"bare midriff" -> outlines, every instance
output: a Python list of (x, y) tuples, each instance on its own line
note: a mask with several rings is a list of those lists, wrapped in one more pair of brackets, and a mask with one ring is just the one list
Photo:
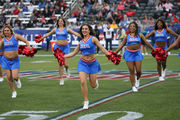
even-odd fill
[(96, 58), (95, 55), (96, 54), (93, 54), (89, 55), (81, 55), (81, 59), (83, 59), (83, 60), (91, 62), (92, 61)]
[(166, 41), (156, 41), (156, 43), (155, 43), (157, 47), (162, 47), (162, 48), (166, 46)]
[(66, 40), (56, 40), (56, 42), (59, 46), (60, 45), (64, 46), (68, 44), (68, 41)]
[(129, 45), (126, 47), (130, 50), (136, 50), (140, 49), (140, 45), (139, 44), (135, 44), (133, 45)]
[(18, 51), (16, 50), (14, 51), (4, 51), (4, 56), (9, 59), (14, 59), (18, 57)]

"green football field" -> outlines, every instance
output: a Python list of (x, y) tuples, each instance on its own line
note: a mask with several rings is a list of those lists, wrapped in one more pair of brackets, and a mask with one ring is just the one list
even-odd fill
[(158, 77), (156, 69), (156, 60), (150, 55), (144, 57), (142, 68), (142, 72), (141, 85), (138, 93), (134, 93), (131, 90), (131, 85), (128, 77), (129, 73), (124, 58), (119, 65), (115, 65), (111, 62), (107, 60), (105, 56), (101, 54), (97, 56), (97, 59), (101, 65), (101, 72), (98, 73), (99, 85), (98, 91), (91, 88), (88, 81), (90, 107), (87, 111), (82, 109), (83, 102), (83, 98), (80, 87), (80, 82), (77, 71), (77, 64), (79, 59), (79, 55), (69, 59), (69, 63), (71, 74), (70, 78), (65, 78), (65, 85), (60, 87), (59, 82), (58, 64), (51, 51), (46, 51), (40, 50), (33, 58), (20, 56), (21, 64), (21, 68), (19, 73), (23, 88), (19, 89), (15, 86), (17, 93), (17, 98), (13, 99), (11, 97), (11, 91), (5, 78), (4, 82), (0, 82), (0, 120), (37, 120), (48, 119), (84, 120), (136, 120), (134, 119), (143, 120), (179, 120), (180, 118), (180, 57), (178, 57), (179, 50), (172, 50), (170, 55), (168, 56), (167, 67), (166, 80), (162, 82), (158, 81)]

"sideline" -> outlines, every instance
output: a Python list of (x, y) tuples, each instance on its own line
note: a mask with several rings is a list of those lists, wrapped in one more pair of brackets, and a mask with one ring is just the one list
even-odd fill
[[(126, 90), (115, 94), (101, 99), (94, 102), (90, 103), (89, 108), (90, 109), (102, 104), (103, 104), (116, 99), (118, 98), (129, 94), (132, 93), (132, 89), (128, 89), (130, 90)], [(79, 113), (84, 112), (82, 111), (86, 111), (88, 110), (83, 110), (82, 106), (77, 108), (76, 108), (61, 114), (47, 119), (48, 120), (63, 120)], [(153, 85), (164, 81), (155, 80), (153, 81), (151, 81), (145, 84), (142, 84), (139, 88), (138, 90), (140, 90)]]

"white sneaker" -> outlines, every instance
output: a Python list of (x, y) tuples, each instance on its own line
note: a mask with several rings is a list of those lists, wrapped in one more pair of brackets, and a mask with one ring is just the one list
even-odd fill
[(96, 81), (96, 85), (97, 84), (95, 88), (93, 89), (98, 89), (99, 88), (99, 84), (97, 79)]
[(165, 77), (166, 73), (166, 69), (164, 69), (164, 71), (163, 69), (161, 73), (163, 78)]
[(83, 109), (88, 109), (89, 103), (89, 101), (84, 101), (84, 104)]
[(70, 74), (69, 69), (66, 73), (66, 77), (69, 78), (70, 78)]
[(64, 79), (60, 79), (60, 83), (58, 84), (63, 85), (64, 85)]
[(18, 81), (15, 81), (17, 85), (17, 88), (21, 88), (21, 82), (19, 78)]
[(144, 53), (141, 54), (144, 55)]
[(12, 91), (12, 98), (16, 98), (17, 94), (15, 90), (13, 93)]
[(2, 76), (0, 79), (0, 82), (3, 82), (4, 80)]
[(164, 81), (165, 80), (164, 77), (160, 76), (159, 79), (159, 81)]
[(134, 92), (138, 92), (138, 90), (134, 85), (132, 88), (133, 93)]
[(145, 55), (148, 55), (148, 53), (145, 53)]
[(140, 79), (137, 80), (137, 77), (135, 77), (135, 87), (138, 88), (140, 84)]
[(170, 53), (172, 52), (168, 52), (168, 55), (172, 54)]

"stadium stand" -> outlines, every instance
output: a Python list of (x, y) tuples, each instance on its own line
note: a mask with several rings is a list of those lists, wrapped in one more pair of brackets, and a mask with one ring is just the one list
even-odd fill
[[(127, 23), (133, 20), (140, 20), (140, 23), (144, 25), (148, 24), (152, 25), (154, 24), (149, 21), (153, 21), (160, 17), (168, 23), (176, 24), (180, 22), (179, 18), (180, 14), (179, 10), (180, 8), (178, 0), (159, 0), (159, 3), (154, 2), (151, 0), (1, 0), (0, 5), (0, 10), (1, 14), (0, 18), (1, 22), (0, 24), (1, 28), (4, 24), (9, 24), (15, 29), (23, 29), (39, 27), (40, 28), (44, 27), (47, 28), (54, 26), (56, 21), (59, 16), (63, 16), (65, 18), (70, 18), (70, 22), (74, 21), (76, 25), (80, 25), (79, 23), (85, 22), (89, 23), (102, 24), (105, 20), (111, 23), (114, 21), (119, 25), (123, 23), (126, 19)], [(121, 7), (120, 3), (123, 3)], [(146, 23), (142, 22), (146, 20)], [(68, 24), (71, 26), (71, 23)]]

